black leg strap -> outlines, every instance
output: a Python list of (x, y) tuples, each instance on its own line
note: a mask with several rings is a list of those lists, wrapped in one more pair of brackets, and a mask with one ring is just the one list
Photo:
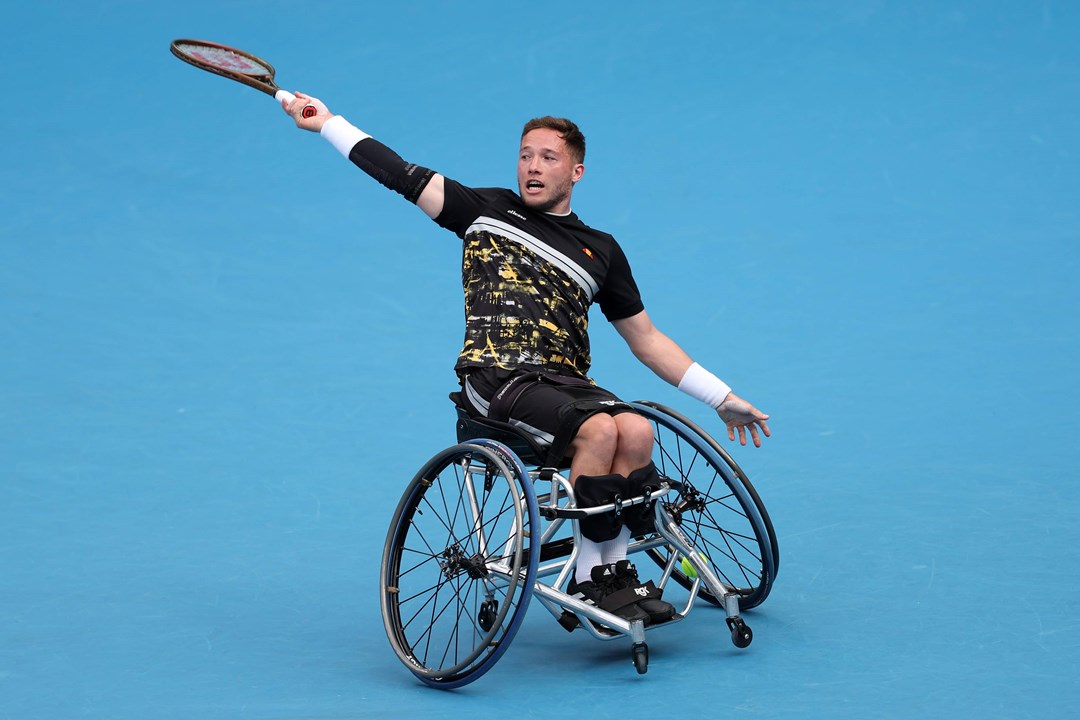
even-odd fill
[(575, 482), (575, 496), (579, 507), (586, 508), (615, 503), (617, 507), (615, 511), (585, 518), (580, 521), (581, 532), (587, 538), (596, 542), (603, 542), (616, 537), (625, 523), (635, 537), (646, 534), (654, 530), (654, 502), (648, 502), (623, 508), (619, 507), (619, 502), (640, 496), (658, 489), (661, 483), (656, 465), (650, 461), (648, 465), (631, 472), (629, 476), (614, 474), (596, 476), (580, 475)]
[[(627, 508), (624, 519), (626, 525), (634, 536), (639, 536), (653, 531), (655, 527), (654, 502), (647, 502), (642, 504)], [(641, 495), (658, 490), (661, 484), (659, 473), (654, 463), (650, 461), (647, 465), (631, 472), (627, 479), (627, 483), (634, 496)]]
[[(601, 476), (581, 475), (575, 480), (574, 492), (578, 507), (587, 508), (610, 504), (628, 496), (627, 477), (618, 474), (600, 475)], [(618, 535), (622, 526), (621, 512), (617, 511), (582, 518), (579, 522), (582, 535), (595, 542), (602, 542), (612, 539)]]

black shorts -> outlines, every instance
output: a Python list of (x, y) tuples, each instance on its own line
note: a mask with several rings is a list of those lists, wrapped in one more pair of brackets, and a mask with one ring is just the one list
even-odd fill
[(582, 424), (594, 414), (605, 413), (613, 415), (634, 411), (632, 406), (620, 400), (612, 393), (586, 380), (540, 372), (528, 369), (506, 370), (495, 368), (476, 368), (462, 376), (462, 397), (470, 414), (509, 423), (531, 439), (535, 445), (547, 449), (560, 460)]

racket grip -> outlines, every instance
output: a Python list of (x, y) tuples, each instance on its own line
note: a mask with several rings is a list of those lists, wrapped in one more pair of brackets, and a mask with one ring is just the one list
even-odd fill
[[(278, 89), (276, 92), (274, 97), (280, 102), (290, 103), (296, 99), (294, 94), (286, 90)], [(317, 113), (317, 109), (311, 105), (306, 105), (301, 112), (302, 117), (307, 118), (314, 117)]]

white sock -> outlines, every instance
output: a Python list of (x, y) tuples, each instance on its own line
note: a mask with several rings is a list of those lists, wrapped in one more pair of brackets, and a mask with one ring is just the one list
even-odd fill
[(575, 571), (575, 580), (579, 583), (591, 581), (591, 568), (604, 564), (602, 552), (600, 544), (582, 536)]
[(603, 564), (614, 564), (621, 560), (627, 560), (627, 551), (630, 538), (630, 530), (624, 525), (621, 529), (619, 535), (612, 539), (604, 542), (600, 544), (600, 550)]

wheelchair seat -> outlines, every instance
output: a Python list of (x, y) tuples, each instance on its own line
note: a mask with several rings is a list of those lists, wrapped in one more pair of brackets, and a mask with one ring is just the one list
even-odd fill
[[(472, 417), (464, 407), (459, 392), (450, 393), (450, 398), (454, 403), (458, 418), (456, 424), (457, 442), (463, 443), (480, 438), (487, 438), (505, 445), (517, 455), (525, 465), (546, 466), (547, 449), (538, 444), (511, 424), (487, 418)], [(555, 467), (561, 470), (570, 468), (570, 458), (563, 458)]]

